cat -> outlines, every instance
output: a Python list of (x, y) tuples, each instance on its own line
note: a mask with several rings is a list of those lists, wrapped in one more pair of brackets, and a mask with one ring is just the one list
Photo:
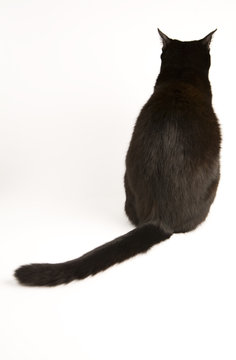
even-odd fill
[(217, 118), (212, 107), (212, 95), (208, 74), (210, 66), (210, 44), (215, 30), (199, 41), (186, 41), (172, 40), (158, 29), (163, 45), (161, 57), (161, 69), (155, 84), (153, 93), (142, 109), (136, 122), (126, 158), (126, 169), (124, 180), (126, 196), (125, 211), (135, 229), (95, 249), (76, 259), (62, 263), (52, 264), (32, 264), (19, 267), (15, 272), (15, 276), (20, 283), (31, 286), (52, 286), (71, 282), (76, 279), (82, 279), (95, 274), (136, 255), (145, 252), (154, 245), (169, 238), (175, 233), (185, 233), (194, 229), (205, 220), (215, 196), (220, 176), (220, 164), (219, 160), (221, 139), (220, 129)]

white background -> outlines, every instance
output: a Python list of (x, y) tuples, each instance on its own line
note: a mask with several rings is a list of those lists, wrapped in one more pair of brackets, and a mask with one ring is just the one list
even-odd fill
[[(0, 0), (0, 257), (0, 358), (4, 360), (33, 360), (59, 359), (102, 360), (138, 359), (183, 360), (236, 359), (236, 309), (235, 280), (236, 274), (235, 203), (236, 199), (235, 142), (235, 62), (235, 1), (107, 0), (44, 0), (40, 1), (14, 0)], [(213, 102), (223, 130), (222, 159), (222, 177), (216, 200), (206, 222), (194, 232), (184, 235), (174, 235), (171, 239), (152, 249), (148, 254), (137, 257), (92, 278), (51, 289), (22, 287), (17, 284), (12, 275), (15, 268), (24, 263), (37, 262), (57, 262), (73, 258), (132, 229), (122, 210), (125, 198), (123, 187), (124, 160), (135, 120), (140, 109), (151, 94), (159, 71), (161, 47), (157, 32), (157, 26), (170, 37), (182, 40), (200, 39), (217, 27), (211, 48), (212, 62), (210, 76), (214, 98)]]

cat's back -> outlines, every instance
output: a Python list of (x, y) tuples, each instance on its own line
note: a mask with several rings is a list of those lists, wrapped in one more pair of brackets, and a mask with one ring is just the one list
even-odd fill
[(144, 156), (151, 153), (158, 159), (159, 155), (167, 158), (173, 155), (172, 153), (179, 154), (196, 161), (209, 157), (209, 153), (213, 155), (218, 153), (220, 136), (219, 126), (211, 104), (211, 96), (202, 89), (187, 83), (174, 81), (168, 82), (156, 87), (154, 92), (142, 109), (136, 123), (131, 143), (130, 151), (133, 149), (136, 154), (140, 151), (140, 157)]
[[(143, 108), (137, 120), (126, 159), (126, 176), (139, 204), (141, 209), (152, 209), (152, 213), (146, 212), (141, 219), (157, 219), (161, 212), (163, 224), (169, 224), (170, 228), (176, 232), (187, 231), (191, 230), (206, 217), (210, 204), (215, 196), (208, 189), (215, 188), (219, 177), (219, 156), (220, 134), (218, 122), (211, 105), (211, 100), (205, 96), (201, 91), (188, 84), (180, 84), (172, 83), (157, 89)], [(179, 225), (184, 223), (187, 217), (195, 219), (183, 227)]]
[(190, 127), (194, 125), (193, 120), (203, 127), (205, 123), (211, 123), (211, 120), (215, 119), (215, 115), (211, 103), (211, 96), (202, 89), (190, 84), (175, 81), (171, 81), (162, 84), (156, 87), (154, 92), (148, 101), (143, 107), (137, 120), (137, 125), (147, 125), (160, 127), (165, 124), (178, 124), (180, 128), (184, 123)]

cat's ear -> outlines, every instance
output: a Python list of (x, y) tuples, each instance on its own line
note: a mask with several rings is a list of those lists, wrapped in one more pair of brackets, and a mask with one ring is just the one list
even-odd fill
[(166, 36), (162, 31), (161, 33), (161, 31), (158, 27), (158, 31), (160, 36), (162, 40), (163, 46), (163, 48), (167, 46), (171, 41), (171, 39)]
[(217, 29), (215, 29), (215, 30), (208, 34), (207, 36), (200, 40), (201, 43), (209, 48), (210, 46), (210, 45), (212, 38), (213, 34), (215, 33)]

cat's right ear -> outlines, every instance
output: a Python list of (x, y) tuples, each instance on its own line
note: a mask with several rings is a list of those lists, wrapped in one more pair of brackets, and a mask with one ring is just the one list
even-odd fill
[(166, 35), (158, 28), (158, 31), (161, 38), (163, 44), (163, 48), (165, 48), (171, 41), (171, 39)]

